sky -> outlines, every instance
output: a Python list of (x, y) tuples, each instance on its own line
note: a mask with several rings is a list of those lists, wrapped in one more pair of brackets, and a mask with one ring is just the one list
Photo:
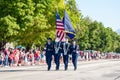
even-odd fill
[(120, 29), (120, 0), (76, 0), (78, 9), (81, 11), (84, 17), (87, 16), (89, 16), (92, 20), (96, 20), (103, 23), (106, 27), (110, 27), (115, 31), (119, 29)]

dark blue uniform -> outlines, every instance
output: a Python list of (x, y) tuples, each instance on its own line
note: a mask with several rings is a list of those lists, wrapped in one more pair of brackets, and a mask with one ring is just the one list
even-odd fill
[(48, 72), (50, 70), (51, 66), (52, 56), (54, 52), (54, 47), (53, 43), (48, 44), (48, 42), (45, 47), (46, 47), (46, 62), (48, 66)]
[(70, 43), (68, 43), (64, 42), (63, 45), (63, 61), (65, 66), (65, 70), (69, 69), (68, 68), (68, 62), (70, 50)]
[(54, 48), (55, 52), (54, 55), (54, 59), (56, 66), (56, 70), (59, 70), (60, 63), (60, 59), (62, 51), (62, 46), (61, 42), (55, 42), (54, 44)]
[(77, 68), (77, 63), (78, 53), (77, 53), (79, 50), (79, 46), (77, 45), (71, 45), (70, 50), (70, 51), (72, 55), (72, 61), (74, 68), (75, 71)]

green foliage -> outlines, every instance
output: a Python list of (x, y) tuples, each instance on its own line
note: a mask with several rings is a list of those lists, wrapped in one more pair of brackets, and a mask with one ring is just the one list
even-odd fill
[(55, 37), (55, 13), (57, 9), (60, 14), (61, 18), (62, 19), (64, 15), (64, 9), (65, 9), (70, 17), (72, 23), (76, 31), (76, 38), (78, 39), (78, 43), (80, 46), (81, 50), (91, 49), (95, 50), (99, 50), (104, 52), (108, 52), (113, 51), (120, 52), (120, 35), (119, 35), (110, 28), (109, 27), (105, 28), (105, 26), (100, 22), (96, 21), (92, 21), (89, 17), (90, 16), (84, 17), (83, 17), (81, 13), (77, 8), (75, 0), (0, 0), (0, 48), (2, 42), (15, 42), (19, 44), (24, 46), (31, 47), (32, 45), (43, 46), (45, 43), (47, 37), (51, 37), (53, 40)]
[(9, 41), (9, 42), (13, 40), (13, 36), (14, 37), (18, 34), (19, 26), (16, 22), (16, 19), (13, 17), (8, 15), (8, 16), (0, 18), (0, 41), (4, 40), (5, 41)]

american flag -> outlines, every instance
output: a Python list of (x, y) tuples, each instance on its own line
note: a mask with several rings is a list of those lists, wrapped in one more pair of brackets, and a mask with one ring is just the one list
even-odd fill
[(64, 39), (65, 33), (64, 29), (65, 30), (64, 28), (63, 21), (61, 20), (59, 15), (57, 11), (56, 13), (56, 37), (59, 38), (59, 41), (63, 41)]

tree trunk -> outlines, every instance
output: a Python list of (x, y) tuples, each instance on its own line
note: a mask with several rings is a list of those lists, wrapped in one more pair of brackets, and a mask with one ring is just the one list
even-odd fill
[(0, 43), (0, 51), (3, 47), (4, 49), (5, 44), (6, 46), (6, 41), (4, 40), (3, 39)]

